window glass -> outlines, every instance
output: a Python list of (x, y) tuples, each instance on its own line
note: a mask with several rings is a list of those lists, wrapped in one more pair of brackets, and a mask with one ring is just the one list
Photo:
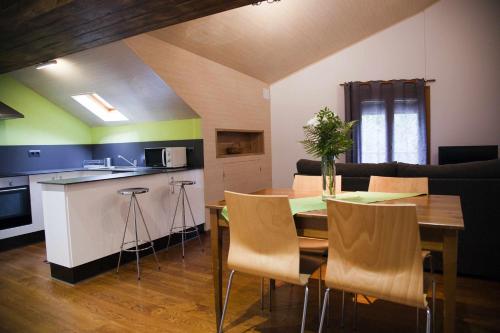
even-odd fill
[(420, 162), (419, 155), (419, 131), (418, 110), (417, 99), (406, 99), (404, 100), (395, 100), (394, 109), (393, 136), (393, 160), (395, 161), (414, 164), (418, 164)]
[(387, 134), (385, 104), (383, 101), (373, 100), (371, 101), (365, 101), (361, 102), (361, 141), (362, 146), (361, 153), (361, 163), (378, 163), (387, 162)]

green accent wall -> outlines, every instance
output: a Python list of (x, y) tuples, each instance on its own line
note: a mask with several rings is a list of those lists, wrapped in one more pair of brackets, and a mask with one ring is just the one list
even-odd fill
[(134, 142), (159, 141), (177, 140), (202, 139), (201, 128), (201, 118), (194, 119), (148, 122), (129, 125), (106, 127), (97, 127), (91, 128), (92, 138), (92, 143), (96, 144)]
[(0, 101), (6, 104), (24, 115), (24, 118), (0, 120), (0, 145), (51, 145), (74, 144), (91, 144), (91, 136), (90, 127), (80, 120), (22, 84), (12, 78), (8, 74), (0, 75)]

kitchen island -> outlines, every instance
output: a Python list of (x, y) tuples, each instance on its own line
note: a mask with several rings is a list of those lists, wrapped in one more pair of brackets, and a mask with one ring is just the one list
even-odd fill
[[(47, 255), (47, 259), (50, 264), (52, 277), (71, 283), (75, 283), (84, 279), (115, 267), (117, 261), (128, 211), (130, 197), (119, 195), (117, 191), (124, 188), (137, 187), (148, 187), (150, 192), (137, 196), (150, 233), (157, 249), (165, 248), (179, 192), (179, 187), (172, 185), (172, 181), (181, 180), (193, 180), (195, 184), (186, 187), (196, 223), (201, 232), (204, 226), (204, 204), (203, 169), (186, 169), (174, 170), (151, 169), (138, 171), (42, 181), (42, 199)], [(133, 228), (128, 228), (125, 241), (133, 239)], [(143, 229), (139, 226), (139, 238), (144, 240), (148, 237)], [(181, 225), (181, 214), (177, 214), (176, 226)], [(134, 257), (125, 255), (125, 261)], [(173, 237), (171, 241), (175, 242), (177, 238)]]

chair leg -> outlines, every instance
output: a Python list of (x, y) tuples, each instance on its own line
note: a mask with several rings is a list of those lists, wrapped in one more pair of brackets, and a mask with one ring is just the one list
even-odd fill
[(132, 200), (130, 200), (129, 205), (127, 217), (125, 226), (123, 234), (122, 241), (120, 249), (119, 257), (117, 266), (116, 273), (118, 273), (121, 261), (122, 254), (123, 250), (124, 241), (125, 241), (126, 232), (128, 225), (131, 208), (132, 204)]
[(305, 287), (305, 291), (304, 302), (302, 319), (301, 328), (301, 333), (304, 333), (307, 311), (308, 296), (309, 290), (307, 284)]
[(180, 200), (180, 192), (178, 198), (176, 205), (174, 212), (174, 213), (171, 225), (169, 230), (169, 234), (167, 243), (166, 250), (168, 252), (169, 247), (172, 234), (173, 229), (174, 227), (176, 215), (177, 213), (178, 207)]
[(273, 279), (270, 279), (269, 282), (269, 312), (273, 311), (272, 310), (272, 298), (273, 282), (274, 284)]
[(318, 313), (321, 318), (321, 309), (322, 301), (321, 297), (322, 291), (322, 276), (321, 267), (320, 265), (319, 271), (318, 288)]
[(226, 312), (229, 299), (230, 292), (232, 283), (233, 275), (234, 277), (235, 270), (232, 270), (229, 277), (224, 304), (219, 326), (218, 333), (222, 333), (223, 331), (223, 325), (224, 319)]
[(192, 220), (196, 233), (202, 252), (204, 252), (204, 249), (200, 234), (199, 233), (198, 228), (194, 219), (194, 217), (189, 200), (188, 196), (185, 189), (184, 188), (184, 192), (186, 200), (191, 216)]
[(417, 306), (416, 311), (416, 332), (418, 333), (419, 331), (419, 309)]
[(321, 333), (323, 329), (323, 325), (324, 321), (325, 313), (327, 310), (329, 299), (329, 293), (330, 289), (328, 287), (325, 291), (323, 305), (320, 318), (320, 321), (318, 333)]
[(330, 325), (330, 298), (328, 297), (327, 302), (326, 317), (327, 323), (326, 322), (327, 329)]
[(345, 292), (343, 289), (342, 294), (342, 300), (341, 317), (341, 328), (345, 327), (344, 326), (344, 317), (345, 301)]
[(358, 295), (355, 292), (354, 297), (354, 303), (353, 320), (353, 330), (357, 330), (357, 298)]
[(432, 319), (431, 317), (432, 323), (432, 331), (433, 333), (436, 332), (435, 329), (435, 325), (436, 319), (435, 315), (436, 309), (436, 282), (434, 278), (432, 281)]
[(426, 333), (430, 333), (431, 331), (431, 312), (428, 306), (426, 309)]
[(156, 261), (158, 270), (160, 270), (161, 269), (159, 261), (154, 248), (154, 243), (151, 238), (149, 231), (144, 218), (142, 210), (136, 198), (137, 204), (138, 209), (141, 217), (142, 221), (152, 249), (155, 260)]
[(261, 294), (261, 311), (263, 311), (264, 307), (264, 278), (261, 278), (260, 288)]
[(137, 276), (137, 280), (140, 280), (140, 276), (139, 247), (138, 229), (137, 224), (137, 217), (136, 206), (137, 204), (135, 194), (132, 194), (132, 200), (134, 200), (133, 208), (134, 216), (134, 220), (135, 240), (135, 248), (136, 258)]

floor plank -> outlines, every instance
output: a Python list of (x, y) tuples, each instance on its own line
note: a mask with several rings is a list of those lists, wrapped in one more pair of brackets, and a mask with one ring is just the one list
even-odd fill
[[(50, 268), (45, 262), (45, 243), (40, 243), (0, 253), (0, 332), (173, 332), (215, 332), (209, 236), (203, 235), (204, 251), (200, 249), (197, 242), (189, 242), (186, 248), (186, 259), (182, 262), (179, 246), (159, 253), (161, 270), (157, 270), (152, 256), (141, 260), (142, 280), (137, 282), (134, 261), (122, 266), (119, 274), (111, 271), (73, 286), (50, 278)], [(225, 332), (292, 332), (299, 331), (303, 294), (303, 288), (279, 283), (273, 294), (273, 312), (268, 312), (267, 297), (265, 312), (260, 310), (259, 279), (238, 273), (235, 277), (225, 324)], [(461, 277), (458, 281), (457, 301), (457, 332), (500, 332), (500, 283)], [(371, 304), (359, 303), (358, 332), (415, 332), (415, 313), (414, 309), (377, 300)], [(346, 308), (346, 327), (340, 330), (340, 293), (334, 291), (329, 331), (352, 332), (352, 303), (349, 297)], [(311, 332), (318, 330), (317, 281), (313, 280), (311, 286), (307, 330)], [(436, 276), (438, 281), (437, 327), (442, 324), (442, 286), (440, 276)], [(421, 317), (421, 332), (424, 327), (424, 313)], [(224, 287), (228, 276), (226, 269), (224, 277)], [(223, 243), (227, 252), (227, 240)]]

